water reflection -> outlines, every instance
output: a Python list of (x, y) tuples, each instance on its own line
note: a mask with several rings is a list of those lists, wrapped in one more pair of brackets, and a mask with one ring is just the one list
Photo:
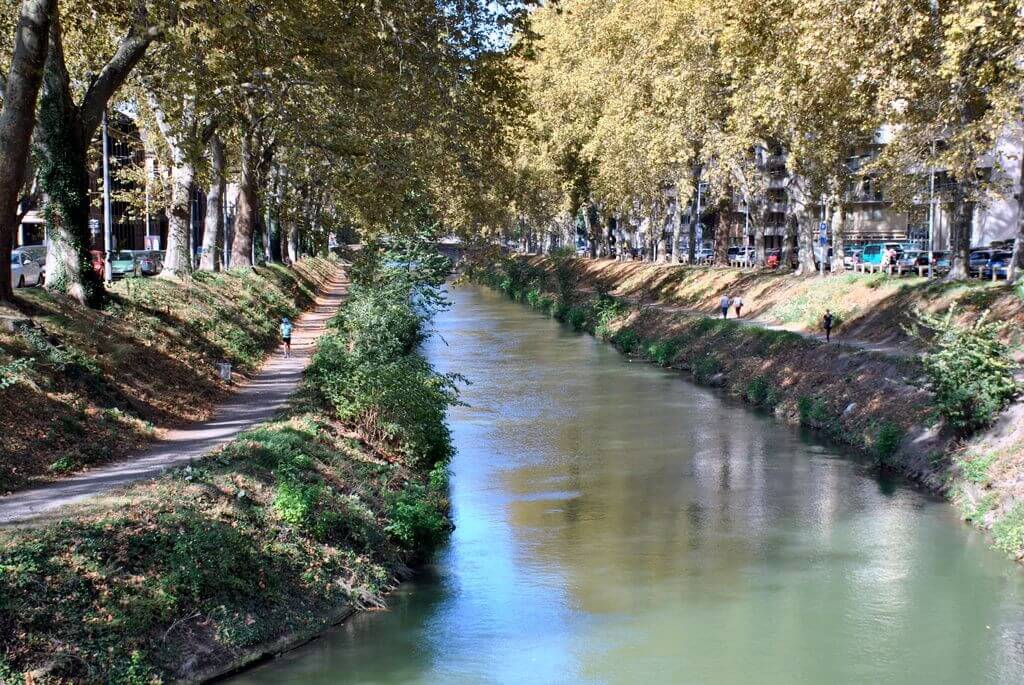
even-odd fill
[(359, 683), (563, 683), (1024, 683), (1024, 584), (1021, 572), (992, 552), (941, 502), (894, 482), (877, 479), (868, 465), (656, 368), (624, 361), (615, 351), (488, 292), (467, 288), (454, 291), (455, 307), (436, 322), (442, 336), (426, 349), (439, 368), (461, 372), (474, 382), (451, 419), (457, 447), (452, 501), (458, 529), (434, 567), (395, 597), (388, 612), (363, 615), (304, 650), (238, 678), (238, 682)]

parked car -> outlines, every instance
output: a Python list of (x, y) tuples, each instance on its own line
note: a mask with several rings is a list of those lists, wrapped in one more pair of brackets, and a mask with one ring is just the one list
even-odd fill
[(889, 243), (876, 243), (865, 245), (861, 254), (861, 262), (867, 264), (881, 265), (883, 261), (884, 250), (893, 249), (896, 251), (896, 257), (898, 261), (903, 252), (903, 247), (898, 243), (891, 242)]
[(1013, 252), (1000, 250), (993, 252), (989, 260), (981, 269), (981, 277), (987, 279), (992, 279), (994, 271), (995, 278), (1006, 278), (1008, 274), (1008, 269)]
[(19, 250), (16, 250), (11, 253), (11, 281), (14, 287), (23, 287), (40, 285), (44, 282), (43, 269), (43, 265), (35, 260), (28, 254)]
[(972, 250), (969, 255), (968, 266), (968, 274), (971, 276), (980, 276), (983, 268), (989, 261), (992, 257), (994, 252), (989, 249), (980, 249), (976, 250)]
[(729, 263), (740, 262), (745, 262), (749, 263), (753, 261), (754, 255), (754, 248), (751, 246), (743, 246), (737, 245), (729, 248), (727, 252), (727, 260)]
[(951, 265), (949, 252), (945, 251), (932, 251), (932, 267), (937, 272), (945, 272), (949, 270)]
[(159, 274), (162, 270), (163, 266), (163, 261), (159, 252), (155, 251), (143, 251), (138, 258), (138, 265), (140, 273), (145, 276), (150, 276)]
[(109, 253), (111, 273), (111, 278), (116, 280), (123, 277), (140, 275), (138, 264), (138, 257), (135, 251), (127, 250), (123, 250)]
[(701, 248), (695, 252), (695, 263), (705, 263), (710, 264), (714, 262), (714, 250), (710, 248)]
[(897, 261), (897, 265), (906, 268), (911, 268), (919, 266), (927, 266), (928, 260), (928, 252), (919, 250), (908, 250), (898, 257)]

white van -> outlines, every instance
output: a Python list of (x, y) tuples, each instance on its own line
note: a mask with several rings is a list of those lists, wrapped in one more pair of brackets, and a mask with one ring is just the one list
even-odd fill
[(19, 248), (12, 251), (10, 264), (12, 285), (17, 288), (41, 285), (44, 281), (44, 264), (33, 259), (30, 253), (26, 252)]

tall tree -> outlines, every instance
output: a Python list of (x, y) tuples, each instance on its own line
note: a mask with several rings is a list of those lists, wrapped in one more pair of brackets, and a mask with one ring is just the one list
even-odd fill
[(17, 205), (24, 180), (35, 116), (36, 102), (42, 79), (42, 73), (47, 51), (49, 27), (57, 11), (57, 0), (22, 0), (19, 10), (10, 65), (7, 76), (2, 84), (3, 104), (0, 113), (0, 303), (13, 301), (11, 274), (11, 251), (18, 220)]

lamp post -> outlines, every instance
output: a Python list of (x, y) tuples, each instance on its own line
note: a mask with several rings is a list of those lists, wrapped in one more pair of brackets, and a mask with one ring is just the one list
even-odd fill
[(102, 142), (103, 199), (104, 227), (104, 243), (107, 257), (104, 261), (104, 280), (109, 284), (112, 280), (111, 256), (112, 248), (112, 224), (111, 209), (109, 155), (109, 145), (107, 111), (104, 109), (101, 120)]

